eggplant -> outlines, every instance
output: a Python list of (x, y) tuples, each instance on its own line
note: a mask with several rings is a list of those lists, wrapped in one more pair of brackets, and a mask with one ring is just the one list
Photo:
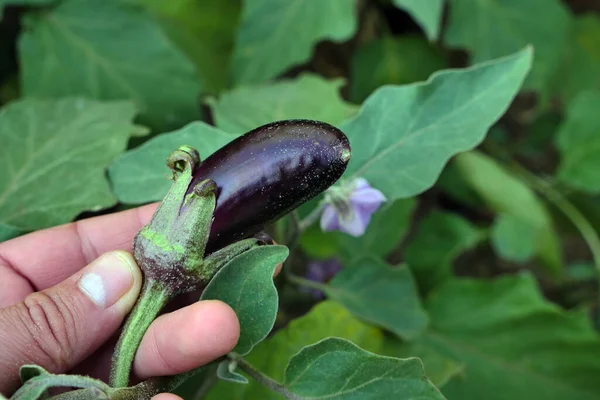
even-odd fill
[(350, 159), (351, 151), (349, 141), (342, 131), (326, 123), (307, 120), (286, 120), (261, 126), (237, 138), (214, 153), (195, 168), (188, 192), (198, 183), (209, 178), (217, 183), (215, 212), (206, 252), (208, 254), (229, 244), (256, 234), (269, 224), (321, 193), (338, 180), (344, 172)]

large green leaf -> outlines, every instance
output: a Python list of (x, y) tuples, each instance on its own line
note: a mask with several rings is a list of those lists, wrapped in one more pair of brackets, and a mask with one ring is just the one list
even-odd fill
[(422, 307), (413, 277), (409, 269), (405, 267), (391, 267), (382, 260), (372, 257), (364, 257), (356, 260), (336, 275), (325, 290), (328, 297), (339, 302), (349, 309), (354, 315), (364, 320), (388, 329), (400, 337), (410, 339), (419, 335), (426, 327), (428, 323), (428, 317)]
[(344, 82), (340, 79), (328, 81), (316, 75), (304, 74), (295, 79), (285, 80), (270, 84), (240, 87), (221, 95), (218, 100), (209, 100), (217, 126), (227, 132), (242, 133), (270, 122), (287, 119), (310, 119), (322, 121), (335, 125), (341, 122), (352, 115), (357, 111), (357, 107), (342, 100), (339, 91)]
[(348, 400), (371, 399), (387, 400), (391, 398), (410, 399), (445, 399), (424, 374), (422, 362), (415, 358), (405, 360), (377, 355), (366, 351), (346, 340), (338, 338), (328, 338), (303, 349), (291, 359), (286, 371), (284, 384), (289, 391), (301, 398), (318, 399), (341, 399)]
[(169, 41), (160, 28), (150, 17), (123, 1), (86, 0), (64, 0), (52, 11), (29, 14), (19, 41), (19, 48), (23, 91), (26, 96), (55, 97), (70, 95), (81, 95), (98, 99), (132, 99), (142, 112), (143, 122), (160, 129), (177, 127), (199, 117), (197, 97), (200, 90), (199, 79), (192, 63)]
[(433, 41), (438, 38), (441, 23), (444, 4), (444, 0), (393, 0), (394, 5), (407, 11), (419, 24), (425, 32), (428, 39)]
[(364, 177), (391, 200), (414, 196), (432, 186), (449, 158), (458, 153), (472, 148), (481, 142), (490, 126), (502, 115), (518, 91), (530, 67), (532, 54), (529, 48), (514, 55), (463, 70), (444, 71), (433, 75), (427, 82), (403, 86), (388, 86), (381, 88), (367, 99), (358, 115), (341, 126), (351, 141), (353, 155), (346, 173), (347, 178)]
[(160, 135), (148, 141), (142, 145), (124, 154), (114, 161), (109, 170), (109, 174), (115, 195), (121, 202), (131, 204), (140, 204), (160, 200), (166, 193), (173, 182), (169, 179), (171, 172), (166, 165), (168, 155), (182, 145), (190, 145), (199, 150), (202, 160), (235, 138), (236, 135), (226, 133), (202, 122), (194, 122), (176, 131)]
[(574, 24), (573, 31), (567, 52), (564, 58), (564, 63), (562, 72), (556, 83), (558, 90), (565, 98), (565, 100), (570, 101), (582, 91), (587, 90), (591, 88), (600, 89), (600, 74), (597, 73), (600, 69), (600, 17), (596, 14), (587, 14), (577, 18)]
[(134, 106), (128, 101), (100, 102), (75, 98), (49, 101), (28, 99), (9, 104), (0, 112), (0, 159), (2, 163), (0, 170), (0, 222), (6, 226), (3, 230), (24, 231), (44, 228), (70, 221), (81, 212), (88, 210), (98, 210), (113, 205), (116, 201), (105, 178), (105, 169), (115, 156), (126, 148), (128, 138), (133, 129), (132, 120), (135, 114)]
[(444, 38), (447, 45), (469, 49), (472, 55), (473, 62), (480, 62), (509, 54), (529, 44), (535, 48), (535, 57), (531, 73), (524, 87), (547, 94), (551, 82), (558, 70), (568, 41), (570, 25), (570, 14), (560, 0), (450, 0), (450, 13), (447, 31)]
[(426, 304), (432, 320), (431, 330), (416, 341), (465, 365), (465, 370), (460, 379), (453, 379), (443, 387), (443, 392), (449, 399), (524, 400), (536, 399), (555, 400), (591, 400), (600, 398), (600, 360), (597, 356), (600, 352), (600, 339), (583, 312), (567, 313), (544, 300), (537, 289), (535, 280), (528, 274), (501, 278), (491, 282), (466, 279), (450, 281), (433, 294)]
[(407, 84), (425, 80), (434, 72), (445, 67), (446, 63), (443, 52), (432, 45), (420, 36), (410, 36), (390, 37), (386, 36), (370, 42), (356, 50), (353, 55), (351, 67), (351, 96), (354, 101), (362, 102), (378, 87), (388, 84)]
[(569, 185), (580, 190), (596, 194), (600, 193), (600, 115), (599, 111), (600, 97), (600, 91), (583, 91), (568, 106), (566, 118), (560, 127), (556, 139), (556, 144), (561, 154), (561, 162), (557, 174), (559, 179)]
[[(325, 301), (317, 305), (306, 315), (293, 321), (286, 327), (256, 346), (246, 358), (248, 362), (265, 374), (278, 381), (283, 381), (285, 368), (291, 357), (306, 346), (332, 336), (347, 339), (367, 350), (374, 352), (379, 352), (382, 345), (383, 336), (379, 330), (363, 323), (354, 318), (344, 307), (332, 301)], [(246, 399), (275, 400), (281, 398), (254, 380), (250, 380), (249, 384), (244, 386), (225, 382), (218, 382), (211, 391), (207, 400), (233, 399), (238, 400)]]
[(220, 300), (230, 305), (238, 317), (240, 325), (240, 337), (236, 346), (233, 351), (243, 355), (249, 353), (252, 347), (264, 339), (272, 329), (276, 317), (278, 306), (278, 294), (273, 282), (273, 276), (276, 266), (284, 261), (288, 255), (288, 249), (284, 246), (262, 246), (246, 252), (232, 260), (217, 273), (202, 293), (201, 300)]
[[(454, 162), (464, 180), (483, 198), (489, 208), (499, 213), (510, 215), (535, 228), (527, 231), (536, 235), (533, 239), (536, 243), (536, 254), (546, 267), (551, 276), (556, 277), (562, 275), (562, 260), (561, 251), (557, 234), (554, 228), (550, 214), (542, 202), (537, 197), (534, 191), (518, 178), (504, 169), (494, 160), (480, 152), (473, 151), (458, 155)], [(503, 232), (512, 236), (512, 232), (505, 231)]]
[(433, 211), (423, 218), (414, 237), (405, 250), (405, 260), (414, 274), (422, 290), (427, 292), (452, 276), (452, 263), (458, 255), (476, 246), (484, 237), (483, 231), (474, 226), (467, 220), (455, 214), (438, 211)]
[(233, 81), (238, 84), (258, 83), (275, 77), (290, 67), (308, 61), (311, 55), (313, 46), (322, 40), (343, 41), (350, 39), (357, 28), (355, 13), (356, 0), (340, 0), (330, 1), (314, 0), (292, 1), (268, 0), (245, 0), (242, 15), (242, 20), (234, 50), (232, 65)]

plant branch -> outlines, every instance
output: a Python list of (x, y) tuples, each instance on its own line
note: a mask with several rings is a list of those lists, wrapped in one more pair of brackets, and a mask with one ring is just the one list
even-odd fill
[(287, 399), (296, 400), (301, 400), (301, 397), (291, 392), (282, 384), (276, 381), (272, 378), (264, 374), (249, 363), (240, 355), (235, 353), (229, 353), (228, 357), (237, 364), (238, 367), (248, 375), (264, 386), (273, 391), (282, 395)]

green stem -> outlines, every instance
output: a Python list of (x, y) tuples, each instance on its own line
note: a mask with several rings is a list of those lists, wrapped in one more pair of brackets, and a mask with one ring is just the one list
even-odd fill
[(315, 209), (311, 211), (311, 213), (300, 221), (298, 225), (298, 230), (299, 228), (300, 233), (304, 231), (314, 223), (320, 216), (323, 210), (324, 206), (324, 204), (320, 204), (320, 205), (315, 208)]
[(290, 282), (307, 287), (313, 289), (320, 290), (318, 291), (326, 292), (329, 287), (328, 286), (328, 285), (322, 283), (309, 280), (290, 273), (291, 274), (288, 274), (287, 278)]
[(249, 363), (238, 354), (234, 353), (229, 353), (228, 358), (237, 363), (237, 366), (247, 374), (261, 384), (271, 390), (282, 395), (285, 399), (298, 400), (302, 398), (291, 392), (282, 384), (276, 381), (272, 378), (264, 374)]
[(132, 311), (129, 316), (115, 349), (113, 357), (110, 379), (111, 386), (116, 388), (121, 387), (125, 387), (129, 385), (129, 378), (132, 365), (135, 355), (145, 333), (160, 311), (166, 304), (170, 297), (170, 292), (162, 283), (152, 280), (145, 280), (141, 293)]

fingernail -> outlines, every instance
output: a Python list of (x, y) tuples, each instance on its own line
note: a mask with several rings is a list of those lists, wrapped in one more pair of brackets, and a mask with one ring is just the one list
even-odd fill
[(115, 252), (102, 255), (85, 269), (83, 276), (80, 279), (78, 285), (81, 291), (100, 307), (107, 308), (113, 305), (131, 289), (134, 281), (132, 260), (125, 255)]

